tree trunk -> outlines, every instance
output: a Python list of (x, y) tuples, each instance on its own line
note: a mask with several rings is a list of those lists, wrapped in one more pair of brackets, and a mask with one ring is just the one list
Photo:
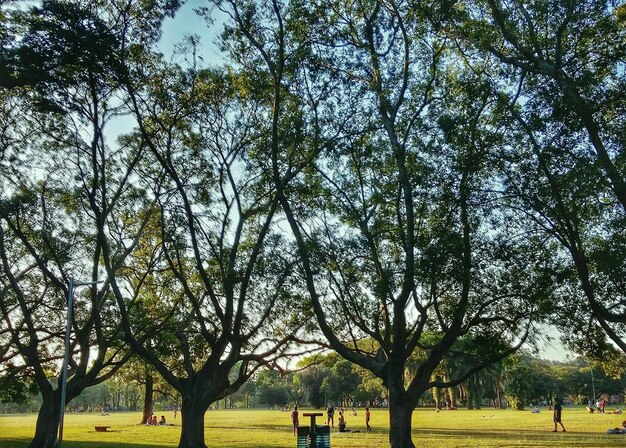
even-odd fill
[(133, 395), (133, 396), (130, 401), (130, 410), (134, 412), (135, 411), (137, 411), (138, 407), (138, 395)]
[(389, 398), (390, 428), (389, 432), (390, 448), (415, 448), (411, 436), (411, 427), (412, 415), (414, 408), (413, 400), (409, 399), (404, 391), (393, 392), (390, 389)]
[(149, 417), (151, 416), (153, 408), (153, 403), (154, 381), (152, 375), (146, 374), (145, 382), (145, 386), (144, 405), (142, 418), (140, 424), (145, 425)]
[(500, 409), (502, 408), (502, 404), (499, 385), (496, 385), (496, 408)]
[(432, 390), (432, 394), (436, 409), (441, 409), (442, 392), (441, 388), (437, 387), (433, 387)]
[(60, 409), (59, 394), (51, 393), (43, 396), (43, 401), (39, 410), (34, 436), (28, 448), (55, 448), (57, 443), (57, 439), (60, 414)]
[(205, 405), (199, 400), (197, 396), (192, 395), (182, 396), (181, 416), (182, 422), (182, 429), (178, 448), (207, 448), (204, 438), (204, 417), (209, 404)]

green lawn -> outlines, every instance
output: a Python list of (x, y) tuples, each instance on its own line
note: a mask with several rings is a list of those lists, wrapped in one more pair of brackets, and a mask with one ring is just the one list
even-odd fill
[[(620, 426), (626, 415), (588, 415), (583, 408), (565, 408), (562, 417), (568, 433), (553, 433), (552, 414), (544, 409), (540, 414), (532, 414), (528, 411), (496, 410), (489, 408), (475, 411), (460, 410), (435, 412), (431, 409), (417, 409), (413, 417), (413, 438), (417, 447), (433, 448), (472, 447), (626, 447), (626, 435), (606, 435), (607, 428)], [(140, 418), (140, 413), (114, 413), (108, 416), (89, 414), (67, 414), (64, 439), (64, 448), (156, 448), (175, 447), (180, 433), (180, 414), (175, 421), (171, 412), (161, 412), (176, 426), (160, 427), (147, 427), (135, 425)], [(290, 429), (290, 416), (288, 412), (261, 410), (212, 410), (206, 413), (206, 442), (210, 448), (270, 448), (295, 448), (295, 440)], [(372, 434), (364, 433), (364, 413), (361, 409), (356, 417), (347, 412), (347, 426), (358, 433), (331, 433), (331, 446), (339, 448), (380, 448), (388, 446), (388, 411), (375, 409), (372, 413)], [(18, 448), (26, 446), (33, 432), (36, 415), (0, 415), (0, 448)], [(111, 431), (106, 433), (94, 432), (94, 425), (111, 425)]]

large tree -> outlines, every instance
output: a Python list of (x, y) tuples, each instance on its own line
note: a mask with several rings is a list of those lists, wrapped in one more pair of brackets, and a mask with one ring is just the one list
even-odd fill
[[(519, 136), (511, 135), (507, 170), (509, 181), (507, 193), (516, 198), (514, 205), (526, 215), (525, 221), (534, 226), (533, 230), (550, 236), (556, 245), (554, 252), (565, 270), (572, 274), (569, 290), (563, 290), (565, 310), (558, 314), (564, 328), (576, 328), (575, 336), (590, 335), (589, 340), (602, 340), (594, 327), (599, 326), (614, 343), (626, 352), (626, 313), (623, 282), (625, 245), (622, 233), (626, 207), (626, 178), (624, 164), (625, 135), (624, 62), (626, 58), (626, 7), (622, 2), (596, 1), (549, 1), (526, 2), (490, 0), (469, 5), (460, 2), (448, 11), (453, 35), (461, 37), (484, 56), (500, 62), (504, 75), (497, 82), (500, 93), (519, 129)], [(575, 337), (572, 344), (582, 348), (582, 338)], [(455, 24), (465, 19), (466, 27), (459, 29)]]
[[(88, 387), (106, 381), (127, 360), (131, 353), (118, 322), (116, 303), (110, 294), (102, 256), (107, 253), (111, 277), (116, 274), (133, 252), (150, 215), (138, 211), (150, 208), (144, 192), (152, 188), (158, 189), (158, 182), (149, 184), (135, 174), (146, 148), (139, 142), (131, 140), (112, 141), (109, 133), (115, 134), (110, 125), (123, 110), (119, 80), (122, 66), (115, 58), (116, 50), (133, 28), (125, 25), (139, 12), (135, 2), (49, 2), (27, 9), (14, 9), (5, 16), (15, 40), (5, 40), (1, 55), (4, 65), (1, 79), (3, 103), (2, 154), (11, 157), (11, 177), (3, 179), (0, 232), (2, 340), (7, 343), (15, 370), (26, 371), (37, 385), (43, 399), (31, 447), (56, 446), (61, 404), (59, 363), (63, 355), (69, 279), (91, 282), (102, 279), (102, 284), (76, 290), (71, 323), (71, 332), (66, 404)], [(159, 7), (142, 18), (157, 24), (162, 17)]]
[[(164, 187), (156, 195), (156, 217), (140, 244), (141, 254), (128, 264), (124, 278), (112, 280), (127, 340), (182, 397), (182, 429), (179, 448), (205, 447), (204, 414), (211, 404), (237, 391), (259, 367), (273, 364), (290, 349), (289, 343), (308, 321), (303, 310), (296, 319), (291, 317), (302, 307), (288, 288), (294, 281), (294, 261), (276, 218), (278, 203), (265, 167), (267, 162), (262, 151), (266, 136), (259, 93), (242, 88), (243, 81), (227, 71), (200, 68), (194, 56), (196, 40), (191, 38), (188, 64), (184, 67), (165, 62), (157, 55), (147, 51), (134, 53), (136, 58), (125, 84), (135, 116), (139, 123), (135, 138), (149, 148), (153, 171), (143, 173), (149, 178), (163, 175), (166, 179)], [(114, 270), (113, 254), (104, 250), (103, 257), (111, 276)]]
[[(306, 290), (323, 335), (340, 355), (379, 376), (389, 390), (392, 447), (411, 447), (411, 414), (420, 395), (434, 385), (454, 385), (513, 350), (510, 343), (524, 341), (534, 299), (546, 298), (547, 282), (538, 274), (544, 254), (529, 255), (537, 242), (506, 234), (507, 213), (488, 192), (495, 181), (489, 174), (491, 150), (497, 140), (495, 106), (481, 76), (461, 71), (462, 64), (410, 2), (378, 1), (340, 4), (325, 1), (310, 5), (274, 1), (268, 8), (231, 6), (233, 48), (244, 48), (250, 55), (245, 61), (258, 60), (264, 71), (247, 71), (251, 77), (264, 75), (273, 92), (272, 168), (278, 196), (297, 243)], [(431, 381), (431, 375), (446, 354), (461, 348), (454, 343), (468, 333), (482, 342), (473, 346), (473, 365), (451, 381)], [(304, 97), (317, 100), (310, 109), (300, 107), (301, 129), (310, 132), (297, 139), (285, 131), (285, 104), (278, 101), (299, 93), (296, 79), (306, 86)], [(422, 359), (411, 381), (405, 379), (406, 362), (418, 350)], [(317, 158), (303, 170), (288, 157), (293, 154)], [(294, 77), (299, 54), (311, 69)], [(358, 343), (365, 337), (372, 341), (367, 348)]]

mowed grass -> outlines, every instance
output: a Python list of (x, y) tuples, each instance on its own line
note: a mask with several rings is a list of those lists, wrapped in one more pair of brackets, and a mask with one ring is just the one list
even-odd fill
[[(417, 409), (413, 416), (413, 441), (418, 448), (503, 447), (511, 448), (526, 447), (626, 447), (626, 435), (607, 435), (606, 429), (620, 426), (626, 415), (598, 414), (590, 415), (582, 408), (564, 408), (563, 419), (567, 432), (553, 433), (552, 413), (544, 409), (540, 414), (532, 414), (528, 411), (498, 410), (493, 409), (444, 411), (438, 413), (431, 409)], [(92, 414), (66, 414), (63, 447), (72, 448), (161, 448), (177, 446), (180, 433), (180, 416), (175, 420), (172, 412), (159, 412), (157, 416), (163, 415), (176, 426), (158, 427), (146, 427), (135, 424), (140, 420), (140, 413), (113, 413), (107, 416)], [(209, 447), (222, 448), (294, 448), (296, 444), (291, 428), (289, 412), (262, 410), (211, 410), (206, 413), (205, 426), (206, 443)], [(365, 433), (364, 411), (358, 408), (358, 416), (352, 416), (349, 410), (346, 418), (349, 429), (360, 432), (331, 433), (331, 446), (338, 448), (377, 448), (388, 447), (389, 416), (387, 410), (373, 409), (372, 414), (373, 433)], [(0, 415), (0, 448), (25, 448), (33, 434), (36, 415)], [(95, 425), (111, 425), (109, 433), (94, 432)], [(308, 422), (308, 417), (301, 417), (301, 424)]]

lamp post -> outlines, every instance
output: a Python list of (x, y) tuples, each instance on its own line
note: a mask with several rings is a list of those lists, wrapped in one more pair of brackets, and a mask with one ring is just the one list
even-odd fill
[(593, 371), (593, 367), (592, 365), (591, 372), (591, 380), (592, 388), (593, 400), (595, 401), (596, 398), (595, 391), (594, 376)]
[(69, 358), (69, 349), (70, 341), (71, 323), (73, 312), (73, 295), (75, 287), (95, 285), (103, 281), (81, 282), (75, 282), (73, 278), (70, 277), (68, 286), (68, 290), (67, 303), (68, 301), (66, 328), (65, 339), (65, 348), (61, 379), (61, 395), (59, 428), (58, 443), (58, 448), (62, 448), (64, 422), (65, 404), (66, 393), (67, 373)]

